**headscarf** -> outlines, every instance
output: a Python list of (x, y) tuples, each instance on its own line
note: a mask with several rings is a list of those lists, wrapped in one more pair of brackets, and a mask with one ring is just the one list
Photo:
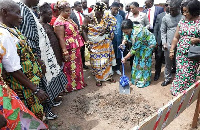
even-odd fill
[(60, 10), (62, 10), (67, 7), (70, 7), (70, 5), (68, 1), (66, 0), (60, 0), (58, 1), (57, 2), (57, 6), (56, 7)]
[(104, 2), (97, 2), (94, 8), (94, 10), (99, 11), (105, 11), (107, 6), (106, 5)]

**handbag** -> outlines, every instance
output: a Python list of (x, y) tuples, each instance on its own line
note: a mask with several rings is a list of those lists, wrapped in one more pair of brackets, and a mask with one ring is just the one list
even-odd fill
[(195, 60), (199, 61), (200, 59), (200, 46), (192, 45), (189, 47), (188, 57), (189, 59), (194, 60)]

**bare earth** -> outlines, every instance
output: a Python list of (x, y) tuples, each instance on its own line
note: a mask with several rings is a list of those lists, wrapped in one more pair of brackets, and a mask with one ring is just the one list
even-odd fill
[[(162, 72), (159, 80), (155, 82), (153, 80), (155, 69), (152, 69), (152, 81), (151, 85), (145, 88), (138, 88), (131, 84), (131, 95), (119, 95), (119, 82), (114, 83), (104, 82), (102, 87), (96, 87), (94, 78), (91, 73), (91, 70), (84, 70), (84, 74), (85, 80), (88, 85), (86, 88), (66, 94), (63, 98), (63, 102), (60, 107), (53, 108), (53, 112), (59, 116), (58, 119), (49, 122), (49, 126), (50, 130), (128, 130), (132, 128), (137, 124), (156, 111), (170, 100), (173, 98), (169, 90), (171, 85), (165, 86), (167, 87), (162, 87), (161, 84), (164, 78), (163, 69), (164, 71), (164, 64), (163, 67)], [(192, 130), (190, 126), (192, 121), (193, 116), (196, 104), (196, 101), (189, 107), (178, 117), (168, 126), (164, 130)], [(126, 75), (130, 77), (131, 71), (129, 64), (130, 63), (126, 63)], [(114, 73), (114, 77), (118, 82), (120, 77)], [(200, 130), (200, 126), (198, 123), (199, 129)]]

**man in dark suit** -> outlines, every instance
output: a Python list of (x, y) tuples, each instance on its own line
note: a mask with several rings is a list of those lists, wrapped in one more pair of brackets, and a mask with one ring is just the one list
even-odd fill
[[(74, 9), (71, 13), (70, 17), (78, 26), (78, 27), (80, 31), (80, 26), (82, 26), (84, 19), (84, 15), (80, 12), (82, 12), (82, 6), (81, 2), (77, 1), (74, 3)], [(81, 47), (81, 52), (83, 67), (84, 69), (88, 69), (88, 66), (85, 65), (85, 45)]]
[(169, 6), (168, 6), (170, 2), (171, 1), (167, 0), (165, 6), (165, 11), (167, 12), (163, 12), (157, 16), (154, 28), (154, 35), (156, 39), (157, 43), (157, 49), (155, 49), (155, 55), (156, 59), (155, 68), (156, 68), (155, 72), (154, 81), (157, 81), (159, 79), (161, 70), (162, 62), (164, 58), (164, 51), (162, 49), (161, 31), (160, 31), (162, 20), (162, 18), (166, 15), (164, 14), (169, 13)]
[(146, 9), (142, 12), (146, 13), (149, 19), (150, 25), (149, 31), (153, 33), (155, 24), (156, 23), (156, 19), (158, 15), (159, 14), (163, 12), (164, 12), (164, 8), (159, 6), (154, 6), (154, 0), (145, 0)]
[[(154, 31), (154, 29), (157, 17), (160, 13), (164, 12), (164, 8), (163, 7), (155, 6), (154, 5), (154, 0), (145, 0), (145, 10), (143, 12), (147, 14), (149, 21), (150, 24), (149, 31), (153, 33)], [(158, 79), (160, 75), (161, 67), (162, 63), (157, 63), (160, 62), (160, 58), (162, 58), (162, 48), (158, 47), (159, 48), (155, 48), (155, 56), (156, 62), (155, 73), (156, 71), (154, 79), (155, 81), (158, 80)], [(158, 37), (158, 35), (157, 37), (156, 39), (159, 40), (157, 39)], [(160, 19), (162, 20), (161, 17)], [(158, 41), (156, 41), (158, 42), (160, 41)], [(157, 29), (156, 30), (157, 32)], [(164, 57), (163, 58), (164, 60)]]

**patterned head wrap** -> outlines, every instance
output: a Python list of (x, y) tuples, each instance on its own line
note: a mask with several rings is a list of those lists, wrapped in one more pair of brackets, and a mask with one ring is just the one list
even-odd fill
[(66, 7), (70, 7), (70, 5), (68, 1), (66, 0), (60, 0), (58, 1), (57, 2), (56, 7), (60, 10), (62, 10), (66, 8)]
[(107, 7), (105, 3), (103, 2), (97, 2), (94, 8), (95, 11), (105, 11), (106, 7)]

